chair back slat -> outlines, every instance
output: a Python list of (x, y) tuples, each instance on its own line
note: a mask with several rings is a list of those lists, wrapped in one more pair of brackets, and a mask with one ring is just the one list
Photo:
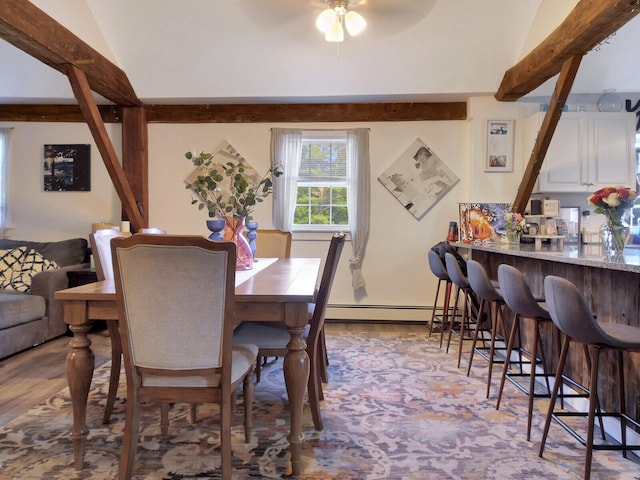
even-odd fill
[(346, 235), (343, 233), (337, 233), (332, 236), (319, 287), (316, 297), (315, 306), (311, 320), (311, 326), (309, 334), (308, 343), (317, 341), (319, 334), (323, 327), (329, 297), (341, 255), (344, 245)]

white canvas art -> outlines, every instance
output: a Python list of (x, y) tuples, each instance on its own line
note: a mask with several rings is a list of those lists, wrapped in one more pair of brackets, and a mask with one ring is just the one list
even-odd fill
[(419, 137), (391, 166), (377, 178), (403, 206), (409, 212), (418, 220), (443, 197), (460, 179), (453, 172)]

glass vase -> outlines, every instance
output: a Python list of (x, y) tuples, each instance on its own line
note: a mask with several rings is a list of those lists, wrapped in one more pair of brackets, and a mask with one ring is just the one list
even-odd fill
[(227, 241), (233, 241), (236, 245), (236, 271), (247, 270), (251, 270), (253, 267), (253, 254), (248, 239), (244, 236), (245, 224), (245, 217), (237, 218), (232, 216), (228, 216), (224, 218), (226, 225), (224, 239)]
[(599, 231), (602, 245), (606, 256), (609, 257), (621, 257), (630, 235), (630, 228), (624, 224), (621, 220), (609, 219), (604, 223), (602, 224)]
[(507, 239), (509, 244), (520, 244), (520, 232), (506, 232)]

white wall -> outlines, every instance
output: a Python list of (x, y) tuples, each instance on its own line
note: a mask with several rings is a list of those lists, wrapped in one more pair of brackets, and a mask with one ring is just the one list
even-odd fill
[[(517, 120), (535, 106), (496, 102), (490, 97), (473, 99), (469, 105), (470, 121), (454, 121), (284, 125), (305, 128), (330, 128), (369, 127), (372, 177), (371, 230), (363, 271), (367, 281), (366, 296), (356, 299), (351, 286), (348, 262), (352, 246), (346, 245), (329, 303), (343, 308), (332, 310), (334, 317), (372, 319), (426, 319), (435, 293), (435, 279), (428, 268), (426, 253), (431, 246), (445, 238), (449, 221), (458, 220), (458, 203), (471, 201), (512, 202), (521, 177), (523, 160), (521, 127), (524, 123)], [(49, 240), (88, 235), (91, 223), (103, 220), (118, 223), (120, 219), (120, 204), (86, 126), (81, 124), (16, 123), (15, 128), (11, 181), (14, 228), (9, 234), (16, 239)], [(183, 180), (192, 164), (183, 156), (187, 150), (212, 150), (221, 140), (228, 140), (259, 172), (268, 169), (271, 124), (200, 124), (178, 125), (150, 124), (149, 129), (149, 167), (150, 225), (175, 233), (208, 234), (205, 226), (206, 214), (190, 204), (190, 193), (184, 189)], [(377, 177), (419, 136), (462, 180), (418, 222), (378, 181)], [(42, 184), (43, 170), (43, 146), (47, 143), (92, 143), (92, 192), (44, 192)], [(487, 119), (516, 119), (515, 152), (515, 168), (513, 174), (484, 173), (485, 132)], [(292, 255), (325, 257), (329, 233), (322, 235), (294, 235)], [(271, 205), (268, 200), (256, 210), (255, 218), (263, 228), (271, 228)], [(120, 125), (108, 125), (109, 131), (118, 153), (120, 149)], [(407, 309), (369, 308), (373, 306), (411, 307)]]

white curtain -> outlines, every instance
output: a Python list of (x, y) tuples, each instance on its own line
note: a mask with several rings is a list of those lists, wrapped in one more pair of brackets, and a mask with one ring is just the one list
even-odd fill
[(296, 196), (296, 183), (302, 155), (302, 129), (281, 129), (273, 128), (271, 139), (271, 167), (279, 166), (284, 172), (284, 174), (274, 178), (272, 223), (275, 229), (290, 232), (292, 227)]
[(8, 201), (9, 197), (8, 193), (9, 183), (9, 159), (11, 142), (10, 141), (13, 128), (0, 128), (0, 238), (4, 238), (6, 230), (8, 227)]
[[(369, 155), (369, 129), (346, 129), (347, 147), (350, 151), (348, 200), (350, 231), (353, 253), (349, 261), (352, 274), (352, 285), (355, 291), (367, 286), (361, 270), (369, 234), (370, 216), (370, 178)], [(291, 232), (296, 198), (296, 183), (301, 160), (303, 131), (299, 129), (274, 129), (272, 130), (271, 147), (271, 166), (281, 165), (285, 173), (274, 179), (273, 204), (273, 228)]]
[(347, 141), (353, 160), (349, 165), (354, 169), (349, 175), (348, 199), (350, 231), (353, 252), (353, 256), (349, 261), (352, 274), (352, 287), (356, 290), (366, 287), (366, 283), (361, 270), (369, 234), (370, 222), (370, 187), (369, 130), (364, 128), (347, 130)]

